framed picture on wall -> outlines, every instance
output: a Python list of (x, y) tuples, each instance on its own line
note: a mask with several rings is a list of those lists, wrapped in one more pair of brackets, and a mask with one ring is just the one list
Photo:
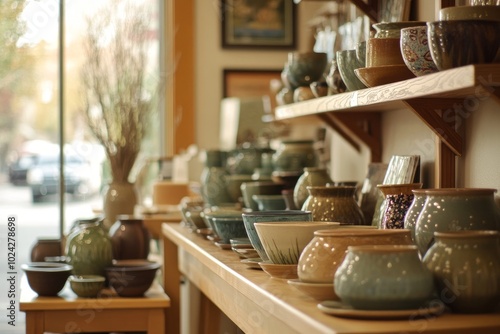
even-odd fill
[(221, 16), (222, 48), (258, 48), (281, 49), (294, 49), (296, 45), (296, 5), (290, 0), (220, 0)]

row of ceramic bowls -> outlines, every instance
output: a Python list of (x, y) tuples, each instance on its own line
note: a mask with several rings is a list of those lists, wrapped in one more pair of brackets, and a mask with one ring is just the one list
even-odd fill
[(26, 273), (27, 280), (29, 285), (34, 292), (41, 296), (55, 296), (62, 291), (68, 280), (70, 287), (77, 296), (85, 298), (93, 298), (98, 297), (101, 291), (105, 287), (106, 279), (117, 295), (124, 297), (138, 297), (143, 295), (151, 286), (153, 282), (160, 265), (154, 262), (145, 260), (122, 260), (114, 262), (112, 267), (106, 268), (106, 277), (99, 275), (72, 275), (73, 266), (63, 263), (39, 262), (28, 263), (21, 266), (22, 270)]
[(440, 9), (439, 21), (431, 22), (413, 21), (381, 23), (374, 24), (377, 33), (364, 44), (360, 44), (357, 50), (346, 50), (337, 52), (337, 60), (340, 74), (347, 87), (351, 91), (388, 83), (471, 64), (500, 63), (500, 6), (460, 6)]

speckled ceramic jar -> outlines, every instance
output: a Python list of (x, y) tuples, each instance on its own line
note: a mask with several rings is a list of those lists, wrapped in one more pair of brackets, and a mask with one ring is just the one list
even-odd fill
[(381, 228), (386, 229), (404, 228), (404, 220), (407, 212), (413, 201), (414, 195), (412, 191), (414, 189), (418, 189), (422, 187), (422, 183), (413, 183), (411, 184), (377, 185), (378, 189), (382, 192), (385, 198), (385, 207), (381, 223)]
[(404, 219), (404, 228), (410, 230), (412, 235), (412, 239), (413, 239), (415, 243), (415, 228), (417, 220), (422, 210), (425, 203), (427, 197), (424, 189), (416, 189), (412, 190), (414, 197), (412, 203), (408, 209)]
[(434, 241), (434, 232), (441, 232), (465, 230), (500, 230), (500, 221), (499, 210), (494, 200), (495, 189), (481, 188), (446, 188), (442, 189), (428, 189), (425, 191), (427, 198), (421, 213), (417, 220), (415, 231), (415, 238), (416, 242), (422, 257)]
[(411, 235), (409, 230), (400, 229), (386, 230), (377, 229), (372, 226), (351, 225), (329, 230), (322, 230), (314, 232), (314, 236), (310, 243), (305, 247), (299, 259), (298, 266), (298, 276), (301, 281), (312, 283), (332, 283), (335, 272), (344, 259), (347, 252), (348, 246), (363, 245), (412, 245)]
[(105, 276), (105, 268), (112, 265), (112, 244), (108, 233), (103, 227), (101, 222), (96, 223), (85, 224), (69, 235), (67, 239), (65, 252), (68, 263), (73, 266), (73, 275), (98, 275)]
[(338, 222), (345, 225), (364, 225), (365, 223), (363, 214), (354, 197), (357, 188), (353, 186), (331, 186), (321, 187), (317, 186), (315, 187), (307, 187), (309, 195), (302, 207), (302, 210), (312, 211), (313, 220), (318, 221), (325, 221)]
[(456, 231), (452, 232), (435, 232), (435, 242), (427, 252), (423, 260), (424, 264), (432, 271), (438, 284), (438, 294), (443, 302), (451, 308), (453, 312), (462, 313), (481, 313), (493, 311), (499, 305), (500, 299), (500, 240), (498, 231)]
[(312, 186), (325, 186), (328, 184), (332, 184), (334, 183), (330, 176), (325, 168), (318, 168), (304, 168), (303, 173), (299, 178), (296, 183), (294, 189), (294, 194), (293, 194), (295, 206), (298, 208), (302, 208), (303, 205), (309, 195), (309, 190), (308, 192), (307, 187)]
[(434, 293), (435, 288), (432, 274), (420, 260), (417, 247), (413, 245), (365, 245), (363, 246), (350, 246), (344, 260), (336, 272), (334, 278), (334, 286), (335, 292), (343, 302), (356, 309), (373, 310), (390, 310), (417, 309), (426, 305)]

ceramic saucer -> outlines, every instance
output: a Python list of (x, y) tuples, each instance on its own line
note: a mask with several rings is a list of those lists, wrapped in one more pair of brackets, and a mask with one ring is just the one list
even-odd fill
[(256, 250), (252, 247), (246, 248), (238, 248), (232, 247), (232, 250), (240, 256), (240, 258), (247, 258), (245, 259), (252, 258), (257, 258), (258, 256), (258, 254)]
[(290, 264), (292, 265), (284, 264), (275, 264), (268, 261), (259, 262), (260, 267), (268, 274), (273, 278), (288, 279), (298, 279), (297, 268), (297, 264)]
[(215, 244), (215, 245), (220, 248), (224, 250), (229, 250), (231, 249), (231, 245), (228, 243), (224, 243), (217, 241), (213, 243)]
[(332, 300), (339, 300), (338, 296), (334, 293), (333, 283), (315, 283), (303, 282), (299, 279), (288, 279), (288, 284), (294, 287), (300, 291), (319, 301)]
[(429, 302), (426, 306), (418, 309), (398, 310), (363, 310), (355, 309), (348, 305), (346, 305), (339, 301), (328, 300), (322, 302), (317, 305), (318, 309), (327, 314), (341, 317), (361, 319), (412, 319), (425, 316), (437, 316), (443, 313), (445, 310), (444, 304), (437, 300)]
[(244, 259), (239, 262), (246, 264), (250, 269), (255, 269), (262, 270), (261, 266), (258, 264), (263, 260), (260, 258), (251, 258), (247, 259)]

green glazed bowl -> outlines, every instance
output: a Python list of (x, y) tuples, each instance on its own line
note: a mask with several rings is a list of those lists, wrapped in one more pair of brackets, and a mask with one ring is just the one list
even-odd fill
[(71, 275), (68, 279), (72, 290), (77, 296), (85, 298), (93, 298), (97, 297), (99, 293), (104, 286), (105, 282), (105, 277), (98, 275)]

